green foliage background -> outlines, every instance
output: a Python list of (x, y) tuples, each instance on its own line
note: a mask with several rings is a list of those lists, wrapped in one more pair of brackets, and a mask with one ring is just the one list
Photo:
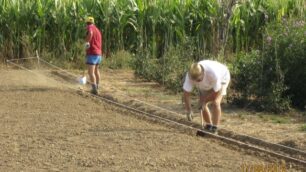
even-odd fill
[[(299, 107), (304, 107), (306, 94), (304, 88), (305, 62), (305, 20), (306, 16), (304, 0), (209, 0), (202, 1), (196, 0), (22, 0), (0, 0), (0, 59), (22, 58), (32, 55), (34, 50), (54, 61), (65, 61), (76, 65), (71, 67), (80, 67), (84, 58), (83, 42), (85, 34), (85, 28), (84, 17), (89, 16), (95, 16), (96, 25), (103, 31), (103, 49), (105, 57), (110, 57), (115, 53), (115, 59), (110, 60), (109, 65), (113, 68), (124, 67), (126, 63), (130, 63), (136, 74), (149, 80), (154, 80), (163, 84), (176, 92), (181, 90), (181, 80), (191, 62), (203, 59), (215, 59), (227, 64), (233, 73), (232, 93), (231, 98), (241, 104), (247, 104), (254, 99), (257, 107), (278, 112), (286, 110), (290, 103)], [(128, 56), (132, 60), (126, 60), (118, 56)], [(121, 51), (127, 51), (132, 55), (127, 55)], [(285, 36), (281, 36), (284, 32), (289, 34)], [(267, 42), (268, 37), (272, 39)]]

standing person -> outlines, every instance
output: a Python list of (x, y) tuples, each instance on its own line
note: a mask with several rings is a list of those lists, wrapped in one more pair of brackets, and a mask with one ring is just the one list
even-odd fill
[[(183, 94), (185, 104), (185, 108), (187, 112), (187, 119), (190, 120), (192, 119), (193, 112), (192, 112), (190, 100), (190, 94), (193, 88), (193, 86), (197, 87), (200, 93), (200, 105), (202, 109), (201, 114), (203, 118), (207, 125), (201, 126), (214, 133), (217, 131), (217, 127), (220, 122), (221, 114), (221, 103), (222, 99), (226, 94), (226, 90), (229, 84), (230, 80), (230, 72), (226, 66), (216, 61), (208, 60), (204, 60), (197, 63), (193, 63), (190, 68), (186, 76), (183, 86), (184, 93)], [(212, 116), (211, 115), (210, 110), (208, 104), (211, 104)]]
[(99, 64), (101, 63), (102, 59), (102, 34), (99, 29), (95, 26), (93, 17), (87, 17), (86, 20), (86, 26), (87, 24), (86, 31), (87, 29), (86, 38), (86, 45), (85, 43), (86, 49), (86, 63), (88, 66), (88, 72), (90, 80), (92, 87), (91, 93), (97, 95), (98, 93), (99, 84), (100, 78)]

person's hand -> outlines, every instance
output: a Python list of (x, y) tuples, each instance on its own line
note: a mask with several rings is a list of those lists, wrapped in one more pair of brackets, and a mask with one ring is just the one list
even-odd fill
[(187, 112), (186, 115), (188, 121), (192, 121), (193, 117), (193, 112), (191, 111), (192, 112)]
[(91, 43), (87, 42), (86, 41), (85, 46), (86, 49), (90, 48), (90, 44)]

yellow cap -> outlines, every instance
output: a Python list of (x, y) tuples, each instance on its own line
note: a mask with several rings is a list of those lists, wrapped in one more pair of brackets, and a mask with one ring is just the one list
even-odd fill
[(196, 80), (197, 79), (201, 76), (202, 72), (202, 68), (200, 64), (196, 63), (193, 63), (190, 67), (189, 72), (189, 76), (192, 80)]
[(86, 23), (92, 23), (93, 25), (94, 21), (94, 18), (92, 17), (87, 17), (86, 19)]

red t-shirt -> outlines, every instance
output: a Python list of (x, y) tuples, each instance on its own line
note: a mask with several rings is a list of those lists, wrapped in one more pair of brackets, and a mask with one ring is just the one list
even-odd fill
[(87, 55), (102, 55), (102, 35), (98, 28), (93, 24), (89, 24), (91, 25), (87, 25), (86, 30), (87, 28), (87, 32), (92, 32), (92, 38), (89, 43), (90, 43), (90, 48), (87, 49), (86, 52)]

